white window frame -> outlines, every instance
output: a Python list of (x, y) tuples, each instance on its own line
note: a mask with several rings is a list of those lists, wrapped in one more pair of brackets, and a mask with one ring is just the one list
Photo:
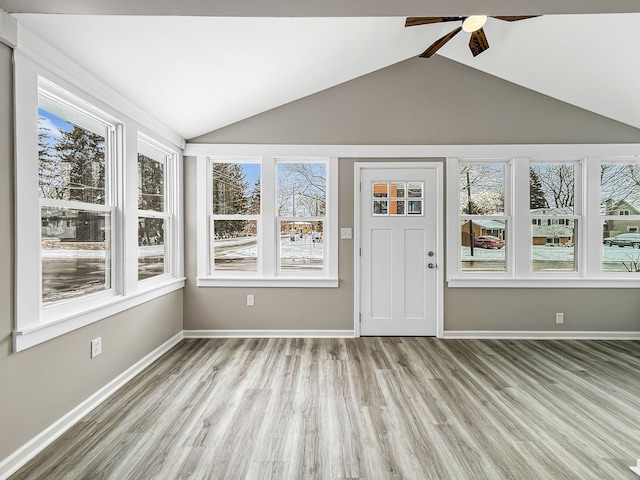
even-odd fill
[[(20, 351), (100, 320), (183, 287), (182, 194), (179, 188), (182, 182), (181, 151), (137, 121), (91, 95), (68, 79), (55, 74), (31, 60), (19, 51), (14, 51), (16, 145), (15, 150), (16, 247), (15, 262), (15, 323), (13, 335), (13, 351)], [(75, 108), (112, 125), (111, 134), (115, 137), (110, 187), (111, 206), (96, 206), (97, 211), (107, 207), (111, 213), (112, 253), (111, 289), (55, 304), (42, 308), (40, 199), (38, 193), (38, 178), (37, 117), (39, 88), (61, 98)], [(171, 186), (166, 185), (172, 192), (171, 205), (174, 217), (172, 236), (172, 273), (155, 282), (137, 282), (137, 140), (140, 132), (173, 154)], [(64, 200), (65, 207), (73, 204)]]
[[(176, 219), (179, 215), (179, 184), (176, 178), (178, 171), (178, 153), (147, 135), (138, 133), (138, 145), (144, 144), (160, 152), (165, 157), (164, 170), (164, 211), (142, 210), (138, 209), (137, 217), (154, 218), (164, 219), (164, 228), (165, 254), (164, 259), (165, 273), (147, 279), (139, 280), (141, 289), (153, 288), (154, 285), (165, 283), (175, 276), (180, 267), (179, 256), (174, 245), (179, 242), (178, 234), (176, 226)], [(136, 205), (139, 200), (136, 194)], [(136, 175), (136, 186), (138, 180)]]
[[(549, 155), (545, 156), (514, 157), (510, 159), (511, 174), (506, 177), (505, 194), (505, 214), (512, 208), (513, 215), (507, 226), (507, 272), (461, 272), (461, 219), (468, 216), (460, 215), (459, 178), (460, 163), (477, 162), (505, 162), (504, 158), (478, 158), (451, 157), (447, 159), (447, 235), (450, 240), (447, 253), (447, 281), (449, 287), (530, 288), (640, 288), (640, 275), (626, 272), (602, 272), (602, 221), (605, 217), (600, 213), (600, 167), (602, 163), (619, 162), (638, 162), (638, 158), (609, 156), (562, 157)], [(556, 215), (543, 218), (570, 218), (578, 221), (575, 233), (578, 241), (575, 245), (576, 271), (568, 272), (533, 272), (531, 266), (532, 243), (531, 234), (534, 219), (544, 219), (539, 215), (531, 215), (529, 204), (529, 165), (533, 164), (570, 162), (575, 165), (574, 211), (572, 215)], [(512, 199), (507, 195), (509, 191), (513, 192)]]
[[(202, 287), (225, 286), (288, 287), (338, 287), (338, 241), (337, 237), (338, 225), (338, 161), (336, 157), (300, 156), (267, 156), (197, 155), (197, 161), (197, 286)], [(327, 183), (326, 216), (318, 219), (324, 221), (324, 231), (325, 264), (322, 272), (279, 272), (279, 228), (277, 212), (277, 166), (279, 162), (296, 162), (325, 163), (327, 167)], [(261, 207), (258, 223), (258, 272), (212, 271), (212, 214), (211, 210), (212, 174), (212, 166), (214, 162), (243, 163), (261, 163)], [(241, 216), (240, 219), (245, 219), (249, 216)], [(224, 218), (233, 219), (229, 215)]]

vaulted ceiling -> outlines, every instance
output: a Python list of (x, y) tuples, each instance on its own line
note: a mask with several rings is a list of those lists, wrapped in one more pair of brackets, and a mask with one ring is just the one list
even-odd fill
[(630, 125), (640, 129), (640, 65), (636, 53), (640, 43), (640, 3), (636, 0), (543, 0), (483, 1), (461, 0), (398, 0), (372, 3), (368, 0), (305, 2), (294, 0), (237, 0), (233, 2), (213, 2), (197, 0), (141, 2), (121, 0), (0, 0), (0, 8), (15, 14), (19, 22), (186, 139), (192, 138), (420, 54), (428, 45), (458, 25), (451, 23), (404, 28), (405, 16), (461, 15), (486, 13), (497, 15), (541, 14), (545, 16), (512, 23), (490, 19), (484, 28), (491, 48), (474, 58), (468, 48), (468, 35), (460, 34), (440, 50), (438, 54), (517, 84)]

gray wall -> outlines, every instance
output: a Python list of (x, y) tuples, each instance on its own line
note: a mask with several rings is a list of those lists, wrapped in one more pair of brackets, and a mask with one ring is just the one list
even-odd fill
[[(640, 143), (640, 130), (583, 110), (437, 56), (428, 60), (412, 59), (191, 140), (191, 143), (339, 144), (434, 144)], [(353, 329), (353, 241), (340, 240), (340, 287), (336, 289), (298, 289), (196, 288), (194, 284), (195, 270), (195, 160), (185, 159), (187, 221), (186, 266), (189, 279), (185, 294), (185, 329)], [(640, 329), (640, 296), (635, 289), (445, 289), (445, 330), (564, 330), (627, 331)], [(339, 223), (340, 227), (353, 227), (353, 159), (340, 158), (339, 203)], [(256, 293), (256, 307), (246, 308), (245, 297), (249, 293)], [(555, 326), (555, 312), (565, 312), (565, 325)]]
[[(9, 455), (139, 360), (182, 330), (182, 291), (178, 291), (21, 352), (11, 353), (11, 335), (13, 328), (13, 274), (14, 270), (13, 247), (13, 123), (12, 116), (13, 106), (11, 50), (0, 43), (0, 226), (0, 290), (0, 460)], [(93, 360), (89, 358), (90, 340), (99, 336), (103, 339), (103, 354)]]

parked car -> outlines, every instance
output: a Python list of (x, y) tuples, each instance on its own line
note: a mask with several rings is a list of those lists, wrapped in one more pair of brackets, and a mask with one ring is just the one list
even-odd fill
[(604, 245), (609, 246), (615, 246), (622, 247), (627, 246), (635, 248), (640, 248), (640, 233), (624, 233), (613, 237), (608, 237), (603, 240)]
[(474, 245), (481, 248), (503, 248), (505, 244), (503, 240), (497, 237), (493, 236), (479, 236), (475, 238)]

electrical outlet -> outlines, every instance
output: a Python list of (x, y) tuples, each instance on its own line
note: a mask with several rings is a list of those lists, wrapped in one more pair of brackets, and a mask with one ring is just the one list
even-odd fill
[(97, 338), (92, 340), (91, 343), (91, 358), (94, 358), (102, 353), (102, 341), (101, 336)]
[(556, 318), (555, 322), (557, 325), (564, 324), (564, 313), (556, 313)]
[(254, 306), (255, 304), (255, 296), (251, 294), (250, 294), (248, 295), (247, 296), (247, 306)]

